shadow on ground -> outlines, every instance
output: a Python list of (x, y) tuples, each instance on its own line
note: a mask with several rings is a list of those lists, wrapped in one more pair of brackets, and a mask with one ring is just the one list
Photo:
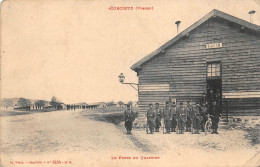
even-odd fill
[(124, 114), (122, 113), (110, 113), (108, 114), (96, 114), (88, 115), (90, 119), (98, 121), (101, 121), (116, 124), (114, 125), (119, 125), (123, 120), (124, 122)]
[(245, 136), (246, 139), (249, 140), (251, 145), (254, 146), (258, 145), (260, 142), (260, 128), (252, 128), (248, 129), (245, 129), (245, 130), (247, 133)]

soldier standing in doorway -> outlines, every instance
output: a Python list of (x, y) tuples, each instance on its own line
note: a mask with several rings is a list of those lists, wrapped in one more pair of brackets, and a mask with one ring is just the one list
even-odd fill
[(202, 111), (201, 107), (197, 101), (196, 104), (193, 108), (192, 116), (193, 120), (192, 123), (193, 121), (192, 125), (193, 123), (193, 128), (195, 132), (193, 133), (198, 134), (199, 134), (201, 119), (201, 109)]
[(190, 101), (187, 101), (187, 105), (185, 109), (185, 111), (187, 115), (186, 126), (186, 130), (187, 132), (191, 132), (192, 117), (193, 108)]
[(170, 105), (168, 101), (166, 101), (166, 105), (163, 112), (164, 122), (165, 127), (166, 131), (166, 133), (170, 134), (170, 127), (172, 115), (171, 114), (171, 109)]
[(147, 112), (147, 124), (150, 131), (150, 133), (151, 135), (154, 131), (156, 116), (156, 114), (153, 108), (153, 105), (151, 104), (149, 104), (149, 108)]
[(220, 89), (217, 89), (216, 92), (216, 96), (215, 94), (216, 99), (215, 97), (217, 104), (220, 104), (221, 100), (221, 94)]
[(183, 106), (183, 104), (181, 101), (180, 106), (177, 110), (177, 123), (178, 129), (180, 134), (183, 134), (184, 132), (185, 123), (187, 119), (187, 115), (185, 110)]
[(209, 110), (211, 110), (213, 100), (214, 102), (215, 100), (215, 96), (213, 90), (214, 89), (211, 89), (208, 96), (207, 95), (207, 99)]
[(221, 93), (220, 89), (217, 89), (215, 97), (216, 101), (216, 105), (218, 106), (221, 111), (222, 109), (222, 100)]
[(159, 108), (159, 103), (156, 103), (155, 113), (156, 115), (156, 121), (155, 132), (159, 132), (159, 128), (161, 127), (161, 121), (163, 114), (162, 110)]
[(124, 113), (125, 117), (124, 116), (125, 120), (125, 127), (127, 131), (127, 134), (131, 134), (132, 127), (134, 119), (135, 119), (133, 111), (130, 106), (128, 103), (127, 108)]
[(176, 132), (177, 120), (177, 114), (176, 103), (174, 102), (172, 102), (171, 109), (172, 114), (171, 127), (171, 132)]
[(210, 111), (211, 118), (212, 122), (212, 130), (213, 128), (212, 134), (218, 134), (217, 130), (218, 128), (219, 118), (221, 114), (219, 108), (216, 104), (216, 101), (213, 101), (212, 103), (212, 107)]

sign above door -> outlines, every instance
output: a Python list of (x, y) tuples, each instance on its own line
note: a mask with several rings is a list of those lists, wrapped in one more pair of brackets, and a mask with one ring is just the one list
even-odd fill
[(206, 44), (206, 48), (208, 49), (215, 48), (222, 48), (222, 43), (212, 43), (210, 44)]

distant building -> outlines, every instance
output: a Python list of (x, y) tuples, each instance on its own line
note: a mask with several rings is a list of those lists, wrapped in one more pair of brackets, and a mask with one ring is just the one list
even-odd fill
[(103, 102), (99, 102), (97, 103), (92, 103), (88, 104), (87, 109), (91, 109), (100, 108), (107, 108), (107, 104)]
[(55, 106), (49, 105), (45, 106), (44, 105), (43, 109), (50, 109), (55, 110)]
[(117, 104), (113, 102), (109, 102), (105, 104), (108, 106), (106, 107), (110, 108), (117, 107)]
[(82, 103), (76, 103), (74, 104), (76, 109), (84, 109), (89, 105), (85, 102), (80, 102)]

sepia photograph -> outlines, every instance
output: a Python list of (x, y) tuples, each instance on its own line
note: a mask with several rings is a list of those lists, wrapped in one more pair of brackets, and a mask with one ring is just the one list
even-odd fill
[(0, 18), (0, 49), (0, 167), (157, 167), (260, 167), (260, 0), (2, 0)]

